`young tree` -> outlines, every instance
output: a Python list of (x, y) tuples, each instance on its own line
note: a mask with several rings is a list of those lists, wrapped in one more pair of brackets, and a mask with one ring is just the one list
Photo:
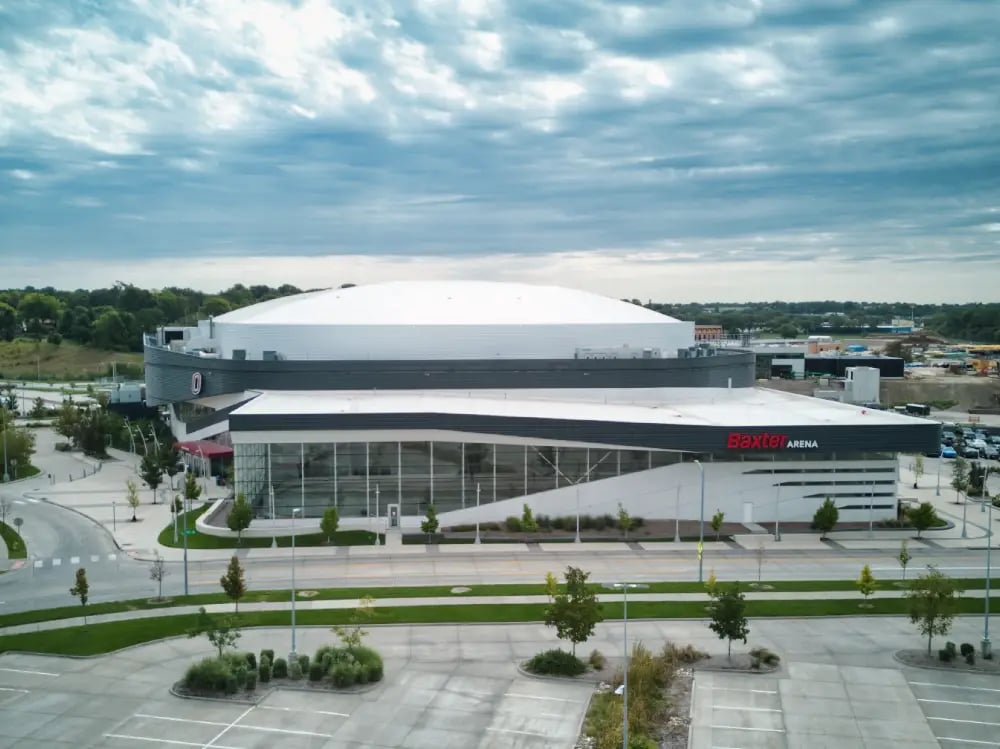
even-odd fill
[(41, 397), (37, 397), (33, 402), (32, 408), (29, 414), (30, 418), (37, 419), (44, 418), (47, 413), (47, 408), (44, 401)]
[(179, 472), (179, 453), (176, 446), (173, 442), (166, 442), (161, 448), (160, 454), (158, 458), (159, 462), (162, 467), (164, 472), (168, 477), (170, 488), (174, 490), (174, 478)]
[(555, 575), (551, 572), (547, 572), (545, 578), (545, 590), (550, 605), (554, 600), (559, 591), (558, 581)]
[(137, 522), (136, 512), (140, 504), (140, 500), (136, 483), (129, 478), (126, 482), (126, 503), (132, 510), (132, 515), (131, 522)]
[(206, 636), (212, 646), (216, 648), (221, 659), (225, 648), (234, 648), (241, 637), (241, 633), (233, 617), (227, 616), (218, 620), (207, 613), (205, 607), (200, 607), (195, 626), (190, 629), (187, 634), (189, 638), (194, 638), (202, 635)]
[(556, 628), (558, 638), (571, 641), (574, 657), (577, 644), (586, 641), (593, 633), (597, 623), (603, 620), (602, 608), (593, 589), (588, 584), (589, 573), (575, 567), (568, 566), (565, 573), (565, 592), (556, 594), (545, 612), (545, 624)]
[(523, 532), (533, 533), (538, 531), (538, 525), (533, 516), (532, 508), (527, 504), (523, 504), (521, 523), (521, 528)]
[(917, 539), (921, 538), (922, 532), (927, 529), (935, 526), (940, 522), (934, 507), (931, 502), (923, 502), (918, 505), (918, 507), (908, 510), (907, 517), (910, 523), (917, 531)]
[(433, 504), (428, 504), (425, 520), (422, 521), (420, 526), (422, 531), (427, 535), (428, 543), (431, 539), (431, 536), (438, 531), (439, 526), (439, 522), (436, 514), (436, 510)]
[(163, 470), (157, 455), (152, 452), (147, 452), (143, 457), (140, 464), (140, 475), (143, 480), (151, 489), (153, 493), (153, 504), (156, 504), (156, 491), (162, 482)]
[(83, 611), (84, 623), (87, 624), (86, 606), (89, 595), (89, 584), (87, 578), (85, 567), (80, 567), (76, 572), (75, 585), (69, 591), (72, 595), (80, 600)]
[(718, 580), (713, 567), (705, 583), (706, 591), (710, 598), (715, 598), (718, 592)]
[(876, 581), (872, 573), (869, 565), (865, 563), (856, 582), (860, 593), (865, 597), (865, 606), (867, 607), (868, 598), (873, 594), (876, 588)]
[(755, 555), (758, 571), (757, 579), (758, 585), (761, 581), (762, 567), (766, 557), (767, 548), (763, 542), (759, 542), (755, 549)]
[(956, 491), (955, 505), (960, 503), (960, 495), (968, 490), (969, 471), (969, 466), (967, 461), (959, 455), (954, 461), (952, 465), (952, 474), (951, 485)]
[(718, 635), (719, 639), (726, 639), (728, 644), (727, 657), (731, 661), (731, 644), (733, 640), (741, 640), (746, 643), (749, 631), (748, 619), (745, 615), (746, 605), (745, 597), (740, 590), (738, 581), (731, 585), (719, 589), (715, 598), (714, 604), (711, 608), (711, 620), (708, 627)]
[[(8, 497), (4, 496), (0, 496), (0, 523), (6, 523), (8, 515), (9, 515), (13, 508), (12, 500)], [(0, 469), (0, 473), (2, 473), (2, 469)]]
[(326, 539), (326, 543), (329, 544), (332, 542), (332, 538), (338, 529), (339, 523), (339, 514), (336, 507), (328, 507), (324, 512), (321, 519), (320, 528)]
[(193, 471), (188, 471), (185, 476), (184, 495), (186, 500), (190, 502), (197, 500), (201, 497), (202, 489), (197, 480)]
[(363, 638), (369, 633), (362, 626), (371, 623), (376, 614), (375, 598), (367, 594), (359, 599), (359, 605), (354, 609), (348, 625), (336, 625), (332, 629), (346, 648), (357, 648), (363, 644)]
[(924, 474), (924, 460), (922, 455), (918, 454), (914, 457), (913, 465), (914, 483), (913, 487), (914, 489), (918, 488), (919, 480)]
[(153, 561), (150, 566), (150, 578), (157, 583), (158, 587), (157, 601), (163, 601), (162, 590), (163, 579), (170, 573), (163, 558), (156, 553)]
[(238, 613), (238, 604), (240, 599), (245, 596), (247, 591), (243, 568), (239, 560), (238, 556), (234, 554), (231, 558), (225, 573), (220, 579), (221, 586), (226, 595), (235, 602), (235, 612)]
[(227, 525), (230, 530), (238, 533), (238, 546), (241, 545), (242, 537), (242, 532), (250, 526), (253, 516), (252, 509), (244, 494), (240, 493), (236, 497), (227, 519)]
[(720, 537), (720, 533), (724, 520), (724, 513), (720, 510), (717, 509), (716, 513), (712, 517), (710, 523), (711, 528), (715, 534), (716, 540), (718, 542)]
[(628, 533), (632, 526), (632, 518), (631, 516), (621, 503), (619, 503), (617, 516), (619, 529), (623, 534), (626, 540), (628, 537)]
[(912, 556), (908, 549), (908, 540), (904, 539), (901, 543), (900, 551), (897, 556), (898, 561), (902, 569), (902, 579), (905, 583), (906, 577), (906, 571), (908, 563), (912, 560)]
[(839, 518), (839, 511), (833, 501), (828, 496), (814, 514), (812, 525), (813, 529), (821, 531), (821, 540), (826, 538), (827, 534), (836, 526)]
[(957, 607), (957, 603), (962, 591), (953, 579), (942, 573), (933, 566), (929, 566), (927, 572), (912, 582), (905, 596), (909, 603), (909, 614), (912, 623), (916, 624), (919, 632), (928, 637), (927, 646), (928, 657), (931, 653), (933, 635), (946, 635), (950, 630)]

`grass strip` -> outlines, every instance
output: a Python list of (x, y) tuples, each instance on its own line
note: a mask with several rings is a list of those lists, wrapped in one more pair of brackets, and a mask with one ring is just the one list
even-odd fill
[(27, 557), (26, 545), (20, 535), (12, 528), (3, 522), (0, 522), (0, 535), (6, 545), (8, 558), (13, 559), (22, 559)]
[[(529, 583), (460, 586), (469, 588), (465, 593), (452, 593), (453, 585), (424, 586), (350, 587), (317, 590), (316, 594), (299, 600), (350, 600), (371, 595), (375, 600), (394, 598), (420, 598), (443, 597), (448, 598), (546, 595), (545, 585)], [(132, 611), (162, 609), (166, 611), (174, 607), (232, 603), (223, 592), (180, 596), (161, 601), (149, 598), (89, 604), (88, 615), (111, 614)], [(752, 588), (744, 584), (743, 592), (794, 593), (841, 591), (857, 591), (857, 586), (854, 580), (814, 581), (774, 581), (761, 583), (762, 588)], [(71, 605), (62, 607), (43, 609), (0, 615), (0, 628), (44, 622), (81, 616), (80, 606)], [(667, 581), (650, 583), (643, 593), (664, 594), (701, 593), (705, 591), (704, 585), (694, 582)], [(240, 603), (281, 603), (289, 601), (289, 589), (250, 591)], [(955, 582), (964, 590), (983, 590), (986, 583), (984, 578), (958, 578)], [(901, 588), (886, 586), (891, 581), (881, 581), (878, 590), (901, 590)], [(604, 595), (614, 595), (613, 591), (596, 586), (597, 593)]]
[[(0, 652), (22, 651), (79, 656), (100, 654), (167, 637), (182, 636), (195, 624), (195, 615), (172, 616), (79, 626), (56, 630), (0, 636)], [(501, 604), (438, 606), (408, 606), (377, 608), (371, 624), (461, 624), (539, 622), (543, 619), (545, 603), (533, 604)], [(907, 602), (902, 599), (873, 599), (871, 609), (860, 609), (858, 600), (803, 600), (748, 601), (748, 617), (796, 617), (902, 615), (907, 613)], [(629, 607), (629, 619), (707, 619), (704, 602), (632, 602)], [(353, 610), (299, 610), (296, 623), (303, 626), (346, 624), (356, 614)], [(290, 625), (290, 611), (244, 612), (238, 615), (239, 627), (284, 627)], [(959, 614), (983, 614), (983, 600), (959, 599), (956, 609)], [(605, 603), (603, 609), (606, 620), (621, 619), (622, 604)], [(991, 612), (1000, 614), (1000, 599), (992, 599)]]
[[(180, 535), (180, 530), (186, 526), (189, 531), (195, 531), (187, 536), (187, 548), (200, 550), (250, 548), (270, 548), (272, 544), (272, 537), (244, 537), (238, 546), (236, 538), (220, 537), (200, 533), (196, 529), (196, 520), (209, 509), (210, 504), (206, 504), (201, 507), (178, 515), (178, 541), (174, 543), (174, 534), (173, 521), (164, 527), (158, 537), (158, 544), (171, 548), (183, 548), (184, 542)], [(296, 535), (295, 542), (297, 547), (374, 545), (375, 533), (364, 530), (345, 530), (334, 533), (329, 544), (322, 533)], [(277, 536), (277, 547), (286, 548), (291, 546), (291, 536)], [(380, 535), (380, 541), (384, 543), (384, 535)]]

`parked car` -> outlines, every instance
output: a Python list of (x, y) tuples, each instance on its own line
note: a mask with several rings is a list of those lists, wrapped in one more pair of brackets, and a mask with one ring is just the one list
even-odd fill
[(977, 448), (970, 445), (966, 445), (961, 448), (961, 454), (963, 458), (972, 459), (978, 459), (980, 456), (979, 450)]
[(995, 460), (1000, 458), (1000, 448), (992, 444), (988, 444), (986, 447), (980, 450), (980, 455), (984, 458)]
[(953, 459), (957, 457), (957, 453), (955, 449), (951, 446), (947, 445), (942, 445), (940, 454), (942, 458), (948, 458)]

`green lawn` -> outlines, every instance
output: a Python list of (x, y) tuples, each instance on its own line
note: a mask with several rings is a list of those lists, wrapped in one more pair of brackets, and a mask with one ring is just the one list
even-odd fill
[[(208, 510), (210, 505), (206, 504), (201, 507), (178, 516), (179, 528), (183, 528), (186, 516), (187, 528), (196, 532), (187, 536), (187, 545), (189, 549), (225, 549), (248, 548), (268, 548), (272, 546), (272, 538), (243, 538), (238, 547), (237, 539), (211, 536), (196, 531), (196, 520)], [(368, 545), (373, 545), (376, 534), (363, 530), (345, 530), (336, 532), (328, 545), (325, 536), (319, 533), (295, 536), (296, 546), (302, 547)], [(171, 521), (159, 534), (158, 541), (161, 545), (172, 548), (180, 548), (184, 545), (182, 538), (178, 534), (178, 542), (174, 543), (173, 523)], [(280, 547), (291, 547), (291, 536), (279, 536), (276, 543)], [(380, 535), (380, 542), (384, 543), (384, 535)]]
[(12, 528), (5, 523), (0, 522), (0, 534), (7, 547), (7, 554), (10, 559), (22, 559), (27, 557), (26, 546), (23, 540), (14, 528)]
[[(194, 614), (81, 626), (49, 631), (0, 636), (0, 652), (21, 651), (69, 655), (95, 655), (162, 638), (183, 635), (195, 622)], [(398, 607), (376, 609), (372, 624), (413, 624), (538, 622), (543, 619), (545, 604), (510, 604)], [(748, 601), (748, 617), (802, 617), (851, 615), (906, 614), (906, 600), (874, 598), (872, 609), (860, 609), (858, 600), (766, 601)], [(664, 603), (634, 602), (628, 607), (631, 619), (706, 619), (705, 602)], [(351, 610), (299, 610), (296, 623), (303, 626), (344, 624), (355, 614)], [(290, 626), (290, 612), (244, 612), (238, 618), (241, 627)], [(958, 613), (979, 614), (983, 613), (983, 601), (974, 599), (960, 599), (957, 607)], [(605, 618), (611, 620), (622, 618), (621, 604), (607, 603), (603, 605)], [(990, 611), (1000, 613), (1000, 599), (992, 599)], [(914, 628), (915, 642), (923, 640)]]
[[(544, 585), (532, 583), (513, 583), (507, 584), (464, 586), (470, 588), (466, 593), (454, 594), (451, 585), (370, 587), (320, 589), (307, 600), (349, 600), (371, 595), (377, 601), (381, 599), (443, 597), (453, 598), (545, 595)], [(162, 609), (167, 613), (173, 607), (194, 605), (223, 604), (232, 602), (223, 592), (174, 597), (164, 602), (156, 602), (151, 599), (140, 599), (92, 604), (88, 607), (88, 614), (95, 615), (141, 610)], [(0, 615), (0, 628), (81, 616), (80, 606), (71, 606), (36, 610)], [(776, 581), (762, 583), (771, 587), (771, 592), (814, 592), (856, 590), (856, 583), (851, 580), (833, 580), (829, 581)], [(653, 582), (642, 593), (672, 594), (704, 592), (704, 586), (696, 582)], [(290, 590), (249, 591), (240, 603), (284, 602), (289, 600)], [(955, 579), (959, 586), (967, 590), (983, 590), (985, 579)], [(879, 590), (900, 590), (889, 582), (881, 581)], [(653, 605), (661, 607), (664, 603), (650, 604), (636, 601), (631, 606)], [(615, 593), (597, 586), (598, 592), (607, 595)], [(754, 588), (744, 585), (745, 592), (754, 592)]]

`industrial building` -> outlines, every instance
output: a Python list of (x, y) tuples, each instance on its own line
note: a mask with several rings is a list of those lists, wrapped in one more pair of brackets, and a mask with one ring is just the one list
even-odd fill
[(558, 287), (488, 282), (412, 282), (378, 284), (312, 292), (253, 305), (186, 328), (163, 328), (145, 337), (147, 401), (165, 408), (178, 441), (208, 440), (233, 447), (236, 487), (263, 517), (286, 517), (298, 506), (310, 518), (334, 504), (347, 521), (377, 517), (379, 523), (415, 527), (433, 502), (443, 526), (520, 515), (523, 504), (550, 516), (615, 512), (619, 504), (645, 518), (698, 518), (702, 498), (731, 519), (749, 523), (809, 520), (826, 496), (835, 500), (845, 521), (896, 516), (896, 453), (933, 451), (938, 445), (939, 425), (931, 421), (754, 387), (755, 355), (746, 350), (713, 348), (695, 341), (694, 326), (630, 303)]

